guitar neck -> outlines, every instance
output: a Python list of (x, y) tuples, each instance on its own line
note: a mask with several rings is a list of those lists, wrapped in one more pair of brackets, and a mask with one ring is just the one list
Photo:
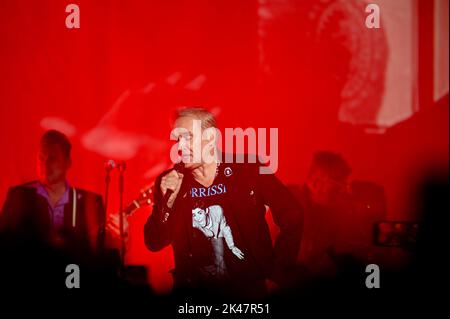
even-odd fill
[(125, 215), (129, 215), (133, 213), (136, 210), (142, 206), (137, 202), (138, 201), (134, 200), (124, 208), (124, 213)]

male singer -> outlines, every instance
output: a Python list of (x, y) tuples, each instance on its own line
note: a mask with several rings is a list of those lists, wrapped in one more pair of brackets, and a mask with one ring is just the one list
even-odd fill
[[(245, 163), (229, 163), (221, 162), (216, 139), (217, 135), (213, 134), (208, 138), (202, 138), (202, 134), (195, 134), (194, 121), (201, 121), (201, 130), (216, 129), (216, 121), (211, 113), (200, 107), (178, 109), (176, 116), (174, 132), (185, 169), (172, 169), (161, 174), (156, 181), (155, 206), (145, 226), (145, 242), (149, 250), (158, 251), (169, 245), (173, 246), (176, 267), (173, 271), (175, 289), (185, 290), (238, 297), (260, 298), (266, 295), (266, 279), (283, 286), (289, 283), (289, 274), (295, 262), (300, 243), (302, 226), (302, 212), (298, 203), (285, 186), (272, 174), (261, 174), (257, 164)], [(275, 222), (280, 227), (280, 232), (273, 246), (265, 217), (266, 209), (265, 205), (269, 206)], [(202, 154), (209, 155), (213, 160), (206, 161), (203, 155), (199, 161), (195, 160), (195, 145), (200, 145)]]

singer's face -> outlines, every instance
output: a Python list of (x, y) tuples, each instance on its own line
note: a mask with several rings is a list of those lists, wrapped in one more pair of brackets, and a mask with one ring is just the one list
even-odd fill
[(211, 140), (206, 139), (202, 139), (203, 131), (200, 120), (189, 116), (181, 117), (176, 120), (174, 124), (175, 128), (175, 138), (178, 143), (178, 151), (181, 156), (182, 161), (185, 163), (185, 168), (190, 169), (194, 169), (200, 167), (204, 163), (203, 158), (203, 151), (207, 146), (211, 144)]
[(53, 184), (59, 182), (64, 181), (66, 177), (66, 174), (71, 164), (71, 160), (64, 153), (60, 145), (54, 144), (42, 144), (37, 156), (37, 171), (38, 177), (41, 182), (45, 184)]

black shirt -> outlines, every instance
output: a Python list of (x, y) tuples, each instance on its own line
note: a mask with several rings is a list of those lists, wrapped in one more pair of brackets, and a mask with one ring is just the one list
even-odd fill
[[(222, 163), (219, 167), (217, 175), (211, 187), (204, 187), (194, 180), (189, 172), (185, 173), (181, 188), (167, 218), (163, 196), (160, 190), (161, 178), (170, 171), (163, 172), (155, 182), (155, 202), (152, 213), (144, 228), (145, 245), (152, 251), (158, 251), (168, 245), (172, 245), (175, 259), (174, 284), (179, 288), (192, 286), (196, 279), (196, 274), (200, 273), (201, 279), (227, 277), (241, 288), (243, 282), (250, 283), (263, 282), (267, 277), (281, 284), (288, 268), (295, 264), (300, 242), (302, 225), (302, 211), (296, 199), (274, 174), (260, 174), (259, 164), (237, 163)], [(280, 227), (280, 232), (273, 245), (265, 217), (266, 205), (270, 207), (274, 221)], [(209, 216), (210, 225), (205, 221), (204, 216)], [(193, 209), (196, 220), (193, 219)]]
[(233, 259), (240, 260), (244, 260), (244, 252), (238, 247), (234, 236), (238, 230), (237, 228), (232, 229), (233, 224), (228, 221), (231, 217), (228, 193), (229, 186), (223, 172), (219, 168), (219, 164), (215, 179), (209, 187), (206, 187), (191, 178), (187, 181), (187, 187), (190, 198), (187, 205), (185, 214), (192, 214), (192, 237), (191, 241), (192, 245), (193, 269), (198, 275), (201, 281), (214, 283), (226, 280), (228, 276), (227, 266)]

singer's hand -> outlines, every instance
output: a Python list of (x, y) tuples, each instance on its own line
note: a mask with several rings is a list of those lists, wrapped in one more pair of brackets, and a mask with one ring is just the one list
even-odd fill
[(172, 207), (175, 200), (182, 184), (183, 174), (176, 171), (176, 170), (172, 170), (164, 176), (162, 177), (160, 187), (163, 196), (165, 195), (168, 189), (172, 189), (173, 193), (169, 198), (167, 205), (170, 209)]

